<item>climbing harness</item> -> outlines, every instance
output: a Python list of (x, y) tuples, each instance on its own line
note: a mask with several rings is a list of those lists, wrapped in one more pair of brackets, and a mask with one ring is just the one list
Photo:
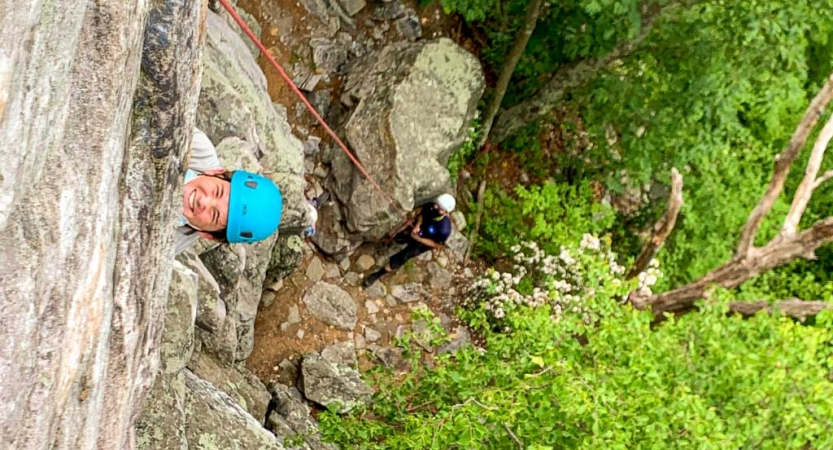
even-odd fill
[(334, 140), (353, 163), (375, 188), (397, 212), (402, 218), (407, 218), (407, 213), (400, 207), (396, 203), (390, 195), (386, 193), (367, 171), (364, 167), (350, 151), (341, 139), (337, 135), (320, 115), (293, 81), (242, 19), (228, 0), (218, 0), (248, 37), (252, 41), (303, 103), (319, 123)]

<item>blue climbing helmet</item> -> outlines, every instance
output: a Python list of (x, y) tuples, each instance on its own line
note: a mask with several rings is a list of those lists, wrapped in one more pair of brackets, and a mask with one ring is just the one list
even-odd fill
[(273, 181), (255, 173), (238, 170), (232, 176), (230, 183), (230, 193), (226, 234), (226, 239), (231, 243), (250, 243), (264, 240), (273, 234), (279, 226), (282, 213), (282, 196), (278, 188)]

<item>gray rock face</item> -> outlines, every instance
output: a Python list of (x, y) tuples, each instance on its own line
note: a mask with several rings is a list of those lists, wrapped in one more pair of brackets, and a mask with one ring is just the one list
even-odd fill
[(174, 374), (182, 370), (191, 358), (194, 346), (194, 326), (197, 313), (197, 306), (198, 280), (196, 274), (176, 261), (174, 265), (168, 300), (168, 304), (161, 344), (160, 353), (162, 374)]
[[(323, 406), (332, 408), (341, 413), (348, 412), (357, 406), (369, 402), (373, 392), (363, 381), (353, 365), (349, 364), (349, 358), (344, 358), (343, 355), (326, 357), (318, 354), (306, 354), (301, 364), (304, 393), (307, 398)], [(352, 357), (355, 361), (355, 353)]]
[(225, 304), (220, 297), (220, 288), (216, 281), (210, 272), (205, 266), (200, 258), (192, 251), (187, 251), (177, 256), (177, 258), (181, 263), (196, 274), (198, 280), (196, 325), (209, 332), (217, 332), (221, 329), (226, 317), (226, 309)]
[(0, 283), (3, 307), (0, 325), (0, 449), (134, 449), (133, 421), (150, 389), (159, 364), (157, 358), (171, 272), (173, 225), (176, 214), (184, 156), (188, 145), (199, 84), (202, 41), (199, 2), (102, 0), (73, 2), (5, 2), (0, 15), (0, 143)]
[(246, 450), (250, 449), (267, 450), (281, 450), (285, 448), (258, 421), (236, 403), (233, 399), (209, 382), (201, 379), (190, 371), (186, 369), (173, 376), (160, 376), (157, 380), (145, 410), (137, 425), (137, 441), (139, 450), (210, 450), (223, 449)]
[(213, 384), (216, 388), (235, 400), (237, 404), (249, 413), (259, 422), (265, 421), (267, 409), (271, 397), (267, 389), (256, 376), (243, 367), (223, 367), (208, 355), (199, 353), (187, 364), (189, 369), (200, 378)]
[(222, 449), (245, 450), (249, 449), (268, 450), (280, 450), (284, 448), (271, 433), (266, 430), (260, 423), (239, 406), (227, 395), (215, 389), (211, 383), (202, 380), (186, 369), (182, 372), (187, 392), (185, 403), (185, 434), (191, 450), (209, 450)]
[(217, 144), (229, 137), (236, 137), (246, 142), (268, 177), (277, 183), (284, 198), (284, 209), (280, 228), (299, 226), (305, 222), (305, 214), (303, 189), (306, 183), (303, 177), (303, 148), (301, 142), (293, 136), (284, 111), (278, 111), (273, 105), (267, 91), (266, 78), (243, 40), (223, 19), (209, 12), (207, 20), (208, 36), (204, 61), (205, 66), (197, 118), (197, 125)]
[(311, 40), (310, 45), (312, 46), (313, 60), (316, 67), (330, 74), (334, 74), (338, 73), (341, 67), (345, 62), (347, 58), (347, 51), (340, 46), (325, 38), (318, 38)]
[(340, 5), (348, 15), (353, 16), (356, 14), (366, 6), (366, 0), (337, 0)]
[(303, 301), (311, 314), (325, 323), (347, 330), (351, 330), (355, 327), (357, 320), (357, 313), (358, 307), (354, 299), (345, 291), (339, 287), (322, 281), (319, 281), (312, 286), (303, 297)]
[[(484, 88), (484, 79), (478, 59), (447, 39), (426, 42), (393, 44), (371, 55), (350, 69), (342, 99), (352, 110), (343, 128), (350, 145), (366, 168), (403, 209), (409, 210), (448, 189), (449, 176), (445, 166), (450, 155), (463, 142)], [(402, 219), (342, 153), (335, 153), (333, 160), (334, 191), (344, 207), (348, 230), (367, 240), (379, 239)]]
[(185, 398), (188, 393), (184, 383), (184, 373), (179, 375), (167, 376), (159, 376), (147, 400), (146, 405), (138, 422), (136, 431), (137, 439), (137, 449), (142, 450), (189, 450), (188, 442), (185, 433)]
[(277, 243), (273, 248), (272, 257), (269, 263), (267, 270), (265, 283), (270, 286), (288, 276), (300, 263), (303, 257), (303, 240), (297, 235), (279, 236)]

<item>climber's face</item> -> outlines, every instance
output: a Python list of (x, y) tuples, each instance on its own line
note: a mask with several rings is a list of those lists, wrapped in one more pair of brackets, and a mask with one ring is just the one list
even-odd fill
[(227, 223), (230, 188), (230, 183), (224, 179), (213, 176), (201, 175), (184, 185), (183, 210), (183, 215), (191, 226), (199, 230), (210, 232), (220, 231), (226, 228)]

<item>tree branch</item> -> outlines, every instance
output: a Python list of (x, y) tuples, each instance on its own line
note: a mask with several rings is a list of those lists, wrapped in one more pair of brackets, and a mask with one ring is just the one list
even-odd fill
[(529, 40), (535, 29), (544, 0), (531, 0), (528, 6), (523, 26), (518, 32), (513, 46), (507, 55), (494, 91), (494, 96), (487, 109), (484, 118), (481, 134), (476, 143), (475, 149), (483, 146), (487, 140), (494, 120), (500, 108), (503, 99), (516, 66), (524, 52)]
[(525, 449), (523, 444), (519, 439), (512, 431), (508, 424), (509, 423), (503, 423), (504, 427), (511, 438), (518, 446), (519, 449), (521, 450)]
[(813, 186), (813, 190), (817, 189), (819, 186), (827, 181), (831, 178), (833, 178), (833, 170), (828, 170), (820, 177), (814, 182)]
[(671, 291), (645, 298), (632, 299), (634, 304), (638, 309), (650, 305), (655, 314), (660, 315), (667, 312), (674, 313), (686, 312), (693, 308), (696, 301), (704, 297), (707, 290), (714, 286), (730, 289), (737, 287), (745, 281), (766, 271), (786, 264), (798, 258), (815, 259), (815, 250), (821, 246), (833, 242), (833, 215), (817, 222), (807, 229), (789, 238), (776, 238), (764, 247), (756, 248), (745, 257), (735, 258), (696, 281)]
[(806, 167), (804, 178), (795, 192), (790, 210), (787, 214), (781, 233), (784, 236), (790, 236), (795, 234), (801, 218), (811, 198), (812, 194), (820, 167), (830, 140), (833, 138), (833, 116), (831, 116), (820, 133), (815, 143)]
[(558, 105), (568, 91), (580, 86), (612, 61), (630, 55), (650, 33), (656, 21), (666, 11), (681, 4), (677, 2), (672, 2), (665, 5), (647, 2), (641, 6), (641, 17), (642, 26), (637, 36), (633, 40), (620, 42), (607, 54), (599, 58), (582, 60), (573, 63), (560, 68), (550, 79), (532, 98), (509, 109), (501, 111), (491, 132), (493, 142), (501, 142), (517, 130), (550, 111)]
[(678, 214), (683, 203), (682, 191), (683, 185), (683, 177), (676, 168), (672, 168), (671, 173), (671, 191), (668, 201), (668, 206), (665, 213), (654, 226), (652, 236), (648, 239), (627, 275), (629, 279), (636, 276), (647, 268), (650, 262), (656, 255), (674, 228)]
[(790, 167), (812, 131), (823, 112), (833, 97), (833, 76), (832, 74), (810, 104), (787, 146), (775, 159), (774, 172), (767, 190), (751, 213), (741, 232), (741, 236), (735, 254), (736, 258), (746, 257), (752, 247), (757, 232), (762, 221), (769, 212), (783, 189)]
[(775, 309), (779, 311), (784, 315), (788, 316), (803, 322), (809, 317), (815, 316), (825, 309), (833, 309), (833, 304), (822, 301), (804, 301), (797, 298), (776, 302), (772, 306), (766, 301), (742, 302), (732, 302), (730, 305), (730, 311), (744, 316), (751, 316), (760, 311), (765, 311), (770, 313)]

